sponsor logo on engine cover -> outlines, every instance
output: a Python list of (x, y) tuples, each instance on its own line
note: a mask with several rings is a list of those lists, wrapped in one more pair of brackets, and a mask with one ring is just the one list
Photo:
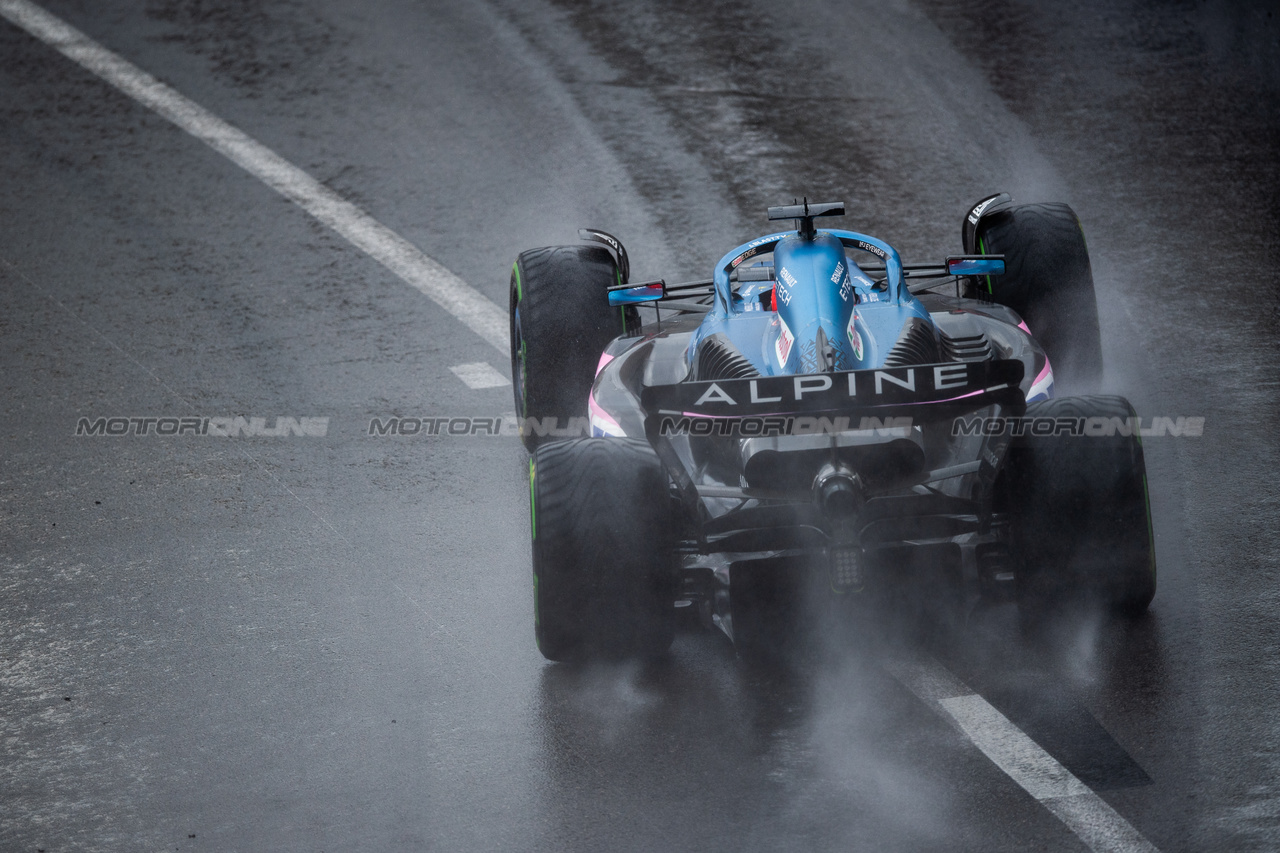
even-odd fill
[(780, 315), (778, 318), (780, 325), (779, 335), (775, 343), (775, 353), (780, 367), (785, 365), (793, 344), (794, 340), (789, 328), (783, 318)]
[(830, 278), (831, 282), (839, 286), (839, 294), (842, 300), (846, 302), (849, 300), (852, 289), (851, 281), (843, 262), (838, 262), (837, 265)]
[(783, 286), (782, 282), (775, 282), (775, 292), (777, 302), (783, 305), (789, 305), (792, 297), (790, 290)]
[(847, 328), (847, 333), (855, 358), (859, 361), (863, 360), (864, 356), (864, 349), (862, 340), (855, 326), (858, 316), (855, 311), (851, 316)]

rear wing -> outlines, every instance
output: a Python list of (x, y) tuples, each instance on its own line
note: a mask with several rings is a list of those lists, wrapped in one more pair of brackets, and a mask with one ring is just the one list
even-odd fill
[[(1020, 386), (1025, 371), (1021, 360), (994, 360), (827, 373), (681, 383), (645, 387), (641, 390), (645, 435), (662, 461), (686, 504), (705, 514), (699, 496), (751, 497), (749, 492), (738, 488), (709, 489), (695, 483), (672, 442), (673, 435), (746, 437), (809, 434), (825, 430), (824, 421), (833, 429), (865, 429), (864, 418), (892, 430), (900, 427), (899, 417), (915, 424), (957, 418), (989, 405), (999, 405), (1016, 416), (1025, 413), (1025, 398)], [(930, 472), (934, 479), (977, 471), (987, 461), (959, 467), (952, 472)]]
[(882, 418), (907, 416), (919, 421), (949, 418), (992, 404), (1025, 405), (1020, 385), (1024, 375), (1024, 363), (1014, 358), (987, 361), (931, 364), (837, 372), (687, 382), (643, 388), (640, 399), (648, 419), (669, 416), (724, 420), (826, 414), (864, 414)]

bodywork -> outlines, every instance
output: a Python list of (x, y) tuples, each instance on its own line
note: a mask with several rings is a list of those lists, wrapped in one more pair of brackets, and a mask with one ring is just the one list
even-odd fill
[(996, 590), (1010, 579), (998, 483), (1011, 435), (975, 427), (985, 419), (1020, 416), (1028, 403), (1053, 395), (1053, 373), (1044, 352), (1014, 311), (997, 304), (949, 293), (913, 292), (908, 279), (923, 268), (905, 268), (894, 247), (869, 235), (837, 230), (774, 233), (738, 246), (719, 261), (705, 290), (678, 294), (663, 290), (669, 309), (658, 300), (656, 320), (613, 342), (602, 355), (588, 403), (593, 435), (645, 437), (659, 456), (685, 509), (683, 594), (731, 634), (726, 591), (736, 570), (794, 559), (827, 570), (833, 592), (850, 594), (892, 580), (921, 554), (971, 591)]

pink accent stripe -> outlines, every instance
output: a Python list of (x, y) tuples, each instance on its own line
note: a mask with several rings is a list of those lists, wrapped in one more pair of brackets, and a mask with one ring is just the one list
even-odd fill
[(605, 424), (621, 432), (621, 426), (596, 402), (593, 392), (589, 394), (589, 410), (592, 416), (597, 418)]
[[(593, 419), (597, 419), (605, 425), (621, 433), (621, 427), (596, 401), (594, 397), (594, 390), (588, 394), (589, 412)], [(602, 353), (595, 372), (597, 376), (615, 357), (607, 353)]]
[(1046, 363), (1044, 367), (1037, 376), (1032, 385), (1033, 388), (1041, 383), (1047, 376), (1052, 374), (1051, 366), (1046, 355)]
[(1020, 321), (1017, 326), (1029, 335), (1032, 335), (1031, 331), (1024, 321)]
[(946, 400), (921, 400), (917, 402), (893, 403), (886, 403), (882, 406), (875, 406), (879, 409), (886, 409), (891, 406), (930, 406), (934, 403), (947, 402), (953, 402), (957, 400), (964, 400), (965, 397), (976, 397), (989, 391), (999, 391), (1010, 386), (993, 386), (990, 388), (983, 388), (978, 391), (971, 391), (958, 397), (947, 397)]
[(681, 416), (694, 417), (704, 419), (713, 419), (736, 420), (744, 418), (790, 417), (803, 415), (805, 413), (791, 412), (786, 412), (759, 414), (743, 415), (712, 415), (694, 412), (682, 412)]

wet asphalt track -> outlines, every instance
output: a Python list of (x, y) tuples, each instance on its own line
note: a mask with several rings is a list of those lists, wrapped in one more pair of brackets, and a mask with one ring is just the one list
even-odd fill
[[(698, 277), (727, 246), (765, 230), (763, 207), (798, 194), (852, 202), (846, 225), (882, 236), (919, 261), (956, 249), (963, 207), (990, 191), (1072, 203), (1084, 223), (1098, 280), (1109, 389), (1129, 395), (1143, 414), (1206, 416), (1204, 437), (1147, 441), (1161, 585), (1149, 617), (1127, 625), (1072, 617), (1029, 639), (1008, 606), (982, 612), (942, 638), (846, 644), (836, 661), (791, 674), (747, 671), (717, 635), (688, 632), (661, 666), (576, 669), (544, 664), (532, 643), (524, 454), (515, 439), (367, 437), (370, 417), (496, 415), (510, 409), (508, 388), (471, 390), (448, 368), (481, 361), (507, 372), (502, 356), (429, 300), (237, 167), (5, 21), (0, 23), (0, 536), (0, 850), (1081, 850), (1083, 843), (885, 668), (886, 657), (935, 658), (1001, 710), (1161, 850), (1270, 850), (1280, 846), (1280, 630), (1277, 626), (1277, 266), (1280, 262), (1280, 27), (1265, 9), (1216, 4), (978, 2), (725, 4), (693, 13), (682, 3), (145, 2), (98, 4), (60, 0), (44, 6), (340, 192), (502, 306), (511, 259), (523, 248), (571, 240), (578, 224), (604, 227), (626, 240), (637, 277)], [(326, 437), (74, 437), (80, 416), (328, 416)]]

